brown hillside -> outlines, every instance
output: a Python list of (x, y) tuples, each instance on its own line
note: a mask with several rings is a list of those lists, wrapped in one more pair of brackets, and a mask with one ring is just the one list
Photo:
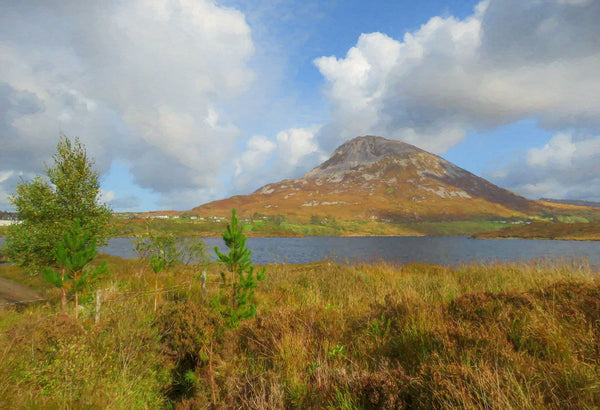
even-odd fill
[(541, 213), (548, 208), (540, 202), (529, 200), (497, 186), (437, 156), (409, 144), (373, 136), (357, 137), (340, 146), (329, 159), (309, 172), (300, 179), (283, 181), (266, 185), (250, 195), (236, 196), (202, 205), (190, 211), (201, 216), (229, 216), (231, 208), (236, 208), (241, 216), (262, 215), (285, 215), (290, 218), (305, 221), (312, 216), (331, 217), (342, 220), (411, 221), (428, 220), (459, 220), (518, 217)]

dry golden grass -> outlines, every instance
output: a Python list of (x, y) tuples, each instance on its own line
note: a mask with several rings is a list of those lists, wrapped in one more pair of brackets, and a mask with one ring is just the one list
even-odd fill
[[(203, 304), (197, 273), (184, 265), (159, 275), (160, 289), (172, 289), (161, 294), (161, 307), (153, 312), (154, 275), (137, 262), (108, 258), (111, 275), (98, 286), (105, 291), (101, 322), (93, 324), (93, 297), (86, 301), (84, 319), (77, 322), (69, 315), (57, 315), (60, 305), (52, 301), (20, 310), (0, 309), (0, 403), (18, 408), (44, 407), (177, 408), (437, 408), (589, 408), (600, 406), (600, 280), (585, 263), (557, 264), (472, 264), (454, 268), (420, 264), (396, 265), (385, 263), (342, 265), (326, 262), (303, 265), (268, 265), (267, 278), (257, 289), (258, 314), (235, 328), (228, 328), (207, 302)], [(208, 265), (208, 299), (217, 296), (220, 266)]]
[(600, 240), (600, 222), (581, 222), (575, 223), (553, 222), (533, 222), (532, 224), (511, 226), (498, 231), (480, 233), (475, 235), (477, 238), (513, 238), (536, 239), (584, 240), (586, 241), (593, 240)]

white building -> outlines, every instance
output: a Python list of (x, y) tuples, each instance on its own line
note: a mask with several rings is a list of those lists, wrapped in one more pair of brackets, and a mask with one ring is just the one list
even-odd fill
[(0, 220), (0, 226), (9, 226), (14, 224), (18, 224), (22, 222), (21, 221), (7, 220)]

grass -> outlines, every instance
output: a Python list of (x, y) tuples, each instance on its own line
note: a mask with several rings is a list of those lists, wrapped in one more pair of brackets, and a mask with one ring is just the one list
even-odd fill
[[(249, 236), (261, 237), (297, 237), (320, 236), (386, 236), (390, 235), (407, 236), (438, 235), (471, 235), (481, 232), (495, 230), (506, 227), (507, 222), (488, 221), (484, 220), (468, 221), (393, 223), (358, 221), (340, 221), (324, 219), (321, 223), (305, 223), (285, 220), (276, 222), (258, 219), (246, 223), (245, 233)], [(113, 223), (113, 236), (127, 237), (139, 234), (145, 233), (149, 227), (153, 231), (173, 233), (177, 236), (191, 236), (214, 237), (220, 236), (227, 222), (206, 221), (182, 219), (122, 219), (114, 218)]]
[[(389, 235), (408, 236), (436, 235), (457, 236), (469, 236), (474, 235), (480, 238), (517, 237), (536, 239), (569, 239), (596, 240), (600, 239), (600, 222), (577, 222), (583, 218), (572, 218), (567, 222), (555, 222), (541, 221), (526, 225), (507, 225), (508, 222), (485, 220), (389, 223), (360, 221), (326, 221), (321, 224), (304, 223), (297, 221), (283, 221), (276, 223), (271, 221), (257, 220), (247, 223), (246, 234), (251, 237), (297, 237), (320, 236), (385, 236)], [(184, 219), (134, 219), (113, 218), (112, 225), (113, 237), (129, 237), (147, 232), (148, 228), (156, 232), (171, 233), (178, 236), (220, 237), (226, 225), (227, 221), (207, 221)], [(6, 237), (9, 227), (0, 227), (0, 237)]]
[(466, 236), (475, 234), (481, 232), (501, 229), (507, 225), (507, 222), (489, 221), (481, 220), (479, 221), (459, 221), (437, 222), (418, 222), (405, 224), (406, 227), (425, 235), (460, 236)]
[(530, 224), (522, 225), (515, 225), (496, 231), (478, 233), (474, 237), (481, 238), (513, 238), (536, 239), (552, 239), (575, 240), (600, 240), (600, 222), (573, 222), (575, 223), (538, 221)]
[(112, 228), (113, 236), (120, 237), (129, 237), (146, 233), (149, 229), (154, 232), (171, 233), (177, 236), (194, 236), (211, 237), (220, 236), (226, 226), (226, 222), (188, 220), (184, 219), (142, 219), (138, 218), (130, 219), (113, 218), (112, 223)]
[[(245, 223), (245, 233), (251, 237), (295, 237), (318, 236), (351, 236), (364, 235), (368, 236), (381, 235), (419, 235), (419, 233), (408, 227), (378, 222), (369, 222), (347, 221), (341, 222), (329, 221), (322, 224), (312, 224), (295, 221), (267, 221), (258, 219)], [(126, 237), (144, 233), (150, 228), (151, 230), (166, 233), (172, 233), (178, 236), (190, 236), (217, 237), (221, 235), (227, 222), (206, 221), (179, 219), (155, 219), (151, 220), (137, 219), (115, 219), (113, 221), (113, 232), (114, 236)]]
[[(153, 312), (154, 273), (138, 261), (102, 256), (109, 264), (109, 275), (96, 286), (104, 290), (101, 321), (94, 324), (94, 293), (84, 299), (81, 321), (75, 321), (72, 314), (61, 314), (57, 292), (47, 287), (42, 290), (49, 301), (40, 304), (0, 310), (0, 402), (15, 408), (47, 407), (174, 408), (283, 408), (592, 408), (600, 406), (600, 279), (584, 262), (565, 264), (471, 264), (453, 268), (420, 264), (396, 265), (385, 263), (342, 265), (327, 262), (298, 265), (269, 265), (266, 280), (257, 288), (258, 314), (235, 328), (229, 328), (202, 298), (197, 271), (183, 265), (159, 274), (160, 308)], [(219, 265), (206, 265), (209, 300), (218, 294)], [(26, 282), (28, 274), (5, 266), (0, 268), (0, 275)]]

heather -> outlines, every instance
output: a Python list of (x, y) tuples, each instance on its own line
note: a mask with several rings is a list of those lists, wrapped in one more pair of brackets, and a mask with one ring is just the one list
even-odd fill
[[(143, 261), (101, 256), (95, 263), (107, 262), (107, 274), (80, 296), (79, 320), (72, 314), (73, 298), (65, 315), (60, 312), (60, 291), (12, 266), (0, 266), (0, 275), (32, 285), (47, 299), (36, 304), (4, 305), (0, 312), (0, 402), (15, 408), (47, 407), (158, 408), (440, 408), (461, 407), (516, 408), (590, 408), (600, 405), (598, 350), (600, 343), (600, 281), (586, 263), (559, 263), (470, 264), (452, 268), (437, 265), (376, 263), (368, 264), (337, 264), (328, 261), (304, 265), (266, 265), (265, 278), (254, 290), (255, 316), (231, 325), (217, 308), (231, 298), (222, 290), (221, 265), (213, 263), (201, 267), (178, 264), (156, 273)], [(96, 318), (96, 288), (101, 290), (101, 314)], [(202, 288), (202, 271), (206, 272), (205, 295)], [(153, 309), (157, 295), (158, 309)]]

